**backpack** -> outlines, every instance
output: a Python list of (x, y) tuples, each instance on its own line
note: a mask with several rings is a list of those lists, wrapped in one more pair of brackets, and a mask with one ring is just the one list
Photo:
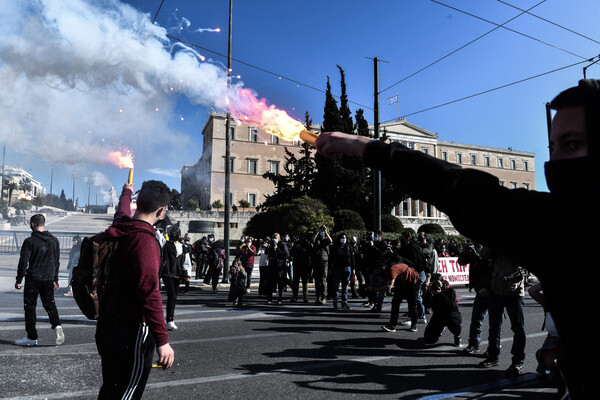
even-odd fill
[(118, 245), (118, 240), (114, 239), (107, 239), (103, 232), (90, 237), (85, 237), (82, 242), (79, 260), (73, 271), (71, 287), (72, 285), (73, 296), (78, 306), (82, 312), (88, 319), (97, 320), (99, 316), (99, 310), (100, 300), (105, 290), (112, 272), (114, 275), (118, 269), (113, 267), (116, 263), (116, 252)]

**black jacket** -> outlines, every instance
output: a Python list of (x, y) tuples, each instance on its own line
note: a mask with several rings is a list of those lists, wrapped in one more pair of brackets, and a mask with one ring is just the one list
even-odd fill
[[(367, 166), (381, 170), (385, 177), (402, 188), (407, 195), (434, 205), (448, 216), (458, 231), (472, 240), (499, 251), (537, 276), (540, 280), (548, 306), (561, 338), (568, 350), (568, 354), (563, 371), (572, 389), (586, 391), (591, 395), (596, 394), (597, 379), (595, 369), (587, 367), (600, 359), (600, 348), (589, 344), (597, 342), (597, 332), (593, 329), (581, 329), (581, 321), (590, 320), (589, 310), (598, 307), (598, 297), (595, 290), (583, 290), (574, 283), (575, 277), (594, 266), (594, 253), (590, 251), (575, 251), (564, 243), (562, 232), (589, 232), (589, 227), (600, 226), (600, 214), (594, 211), (600, 202), (600, 186), (591, 185), (574, 194), (545, 193), (524, 189), (510, 189), (499, 184), (498, 178), (485, 172), (456, 165), (407, 148), (398, 143), (387, 144), (378, 140), (368, 145), (363, 156)], [(597, 229), (587, 234), (586, 243), (596, 243), (600, 238), (600, 234)], [(396, 171), (419, 170), (420, 174), (400, 174)], [(515, 233), (528, 233), (527, 238), (515, 237)]]
[(58, 282), (59, 264), (60, 252), (58, 239), (47, 231), (40, 232), (34, 231), (29, 238), (25, 239), (21, 248), (19, 261), (16, 279), (16, 283), (21, 283), (24, 277), (38, 281), (49, 281)]

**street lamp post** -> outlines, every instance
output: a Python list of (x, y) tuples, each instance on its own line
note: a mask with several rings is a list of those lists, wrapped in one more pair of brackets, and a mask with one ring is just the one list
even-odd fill
[[(226, 130), (225, 134), (226, 138), (225, 148), (225, 176), (224, 199), (224, 206), (225, 210), (224, 219), (224, 235), (225, 257), (225, 266), (223, 270), (223, 280), (225, 283), (228, 279), (229, 254), (230, 248), (229, 244), (230, 240), (230, 205), (231, 201), (230, 196), (230, 164), (231, 128), (231, 115), (229, 109), (226, 116)], [(231, 87), (231, 66), (232, 34), (232, 14), (233, 0), (229, 0), (229, 22), (228, 45), (227, 79), (227, 86), (228, 92)]]

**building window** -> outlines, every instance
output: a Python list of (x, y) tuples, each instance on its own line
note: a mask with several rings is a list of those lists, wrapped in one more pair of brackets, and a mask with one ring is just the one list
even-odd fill
[(490, 158), (489, 156), (485, 156), (484, 159), (484, 166), (486, 167), (490, 167)]
[(518, 185), (517, 182), (511, 182), (511, 189), (517, 189)]
[(498, 168), (504, 168), (503, 163), (503, 159), (499, 157), (498, 160)]
[(273, 173), (274, 174), (279, 175), (279, 166), (280, 162), (278, 161), (269, 161), (269, 172)]
[(251, 142), (258, 142), (258, 129), (253, 127), (251, 127), (249, 128), (249, 132), (248, 141)]
[(512, 159), (511, 161), (510, 159), (511, 169), (516, 170), (516, 160)]
[(446, 151), (442, 151), (442, 160), (447, 161), (448, 161), (448, 152)]
[(456, 157), (457, 164), (462, 164), (462, 153), (458, 153), (457, 152)]
[(249, 202), (252, 207), (256, 207), (257, 205), (257, 195), (254, 193), (248, 193), (248, 197), (247, 201)]
[(423, 153), (425, 154), (429, 154), (429, 149), (427, 148), (422, 148)]
[(528, 183), (523, 183), (523, 187), (528, 190), (530, 190), (530, 184)]
[(476, 159), (476, 155), (474, 154), (473, 153), (470, 157), (471, 163), (471, 165), (477, 165)]
[(235, 140), (235, 128), (234, 126), (230, 126), (230, 140)]
[(248, 165), (247, 166), (247, 170), (248, 174), (256, 175), (257, 173), (257, 166), (258, 160), (256, 159), (248, 159), (247, 161)]
[(523, 167), (524, 171), (528, 171), (529, 170), (528, 166), (528, 162), (529, 161), (525, 160), (523, 162)]
[(271, 135), (271, 144), (279, 144), (279, 137), (275, 135)]
[[(232, 174), (234, 172), (234, 168), (235, 162), (234, 164), (235, 158), (231, 156), (229, 166), (229, 170)], [(225, 158), (224, 156), (224, 168), (226, 167), (226, 163)]]

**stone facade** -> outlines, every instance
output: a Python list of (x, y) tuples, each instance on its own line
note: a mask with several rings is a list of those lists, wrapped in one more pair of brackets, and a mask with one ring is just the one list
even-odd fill
[[(381, 124), (380, 132), (393, 142), (399, 142), (414, 149), (465, 167), (480, 169), (498, 177), (501, 183), (510, 188), (524, 188), (535, 191), (535, 153), (442, 141), (438, 140), (440, 136), (401, 119)], [(274, 184), (261, 176), (268, 171), (284, 173), (285, 149), (298, 154), (301, 148), (299, 143), (289, 142), (270, 135), (253, 125), (231, 120), (230, 156), (232, 165), (230, 171), (231, 204), (238, 206), (240, 200), (248, 201), (253, 209), (265, 200), (265, 195), (274, 192)], [(212, 203), (219, 199), (224, 205), (225, 149), (225, 138), (226, 115), (212, 112), (203, 129), (203, 154), (195, 165), (184, 165), (182, 172), (181, 197), (184, 205), (190, 200), (198, 200), (200, 210), (209, 211)], [(455, 232), (448, 218), (433, 206), (418, 200), (408, 198), (395, 207), (392, 214), (400, 218), (404, 226), (416, 229), (424, 223), (438, 223), (449, 233)], [(239, 237), (243, 229), (242, 222), (252, 217), (250, 212), (232, 212), (231, 217), (231, 239)], [(222, 234), (223, 212), (214, 211), (193, 218), (205, 218), (204, 230), (214, 223), (215, 234)], [(174, 216), (175, 222), (180, 219)]]

